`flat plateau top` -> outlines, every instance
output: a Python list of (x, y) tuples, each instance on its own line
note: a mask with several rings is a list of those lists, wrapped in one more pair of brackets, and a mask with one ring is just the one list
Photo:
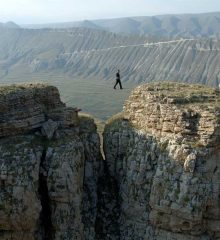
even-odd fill
[(163, 99), (167, 99), (171, 100), (168, 102), (175, 104), (190, 104), (207, 105), (205, 106), (210, 105), (210, 106), (220, 108), (220, 90), (203, 85), (189, 84), (170, 82), (157, 82), (159, 83), (154, 83), (146, 84), (139, 86), (136, 90), (146, 91), (150, 93), (154, 96), (160, 101), (163, 101)]
[(15, 93), (18, 92), (30, 90), (39, 89), (43, 89), (48, 87), (52, 87), (46, 84), (40, 83), (26, 83), (24, 84), (20, 84), (4, 85), (0, 85), (0, 96), (2, 96)]

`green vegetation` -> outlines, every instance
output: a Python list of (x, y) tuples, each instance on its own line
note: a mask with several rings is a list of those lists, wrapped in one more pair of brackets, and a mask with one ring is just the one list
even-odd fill
[(0, 97), (4, 97), (6, 95), (16, 93), (20, 91), (29, 90), (30, 88), (32, 92), (33, 90), (33, 96), (34, 98), (36, 93), (37, 94), (39, 89), (44, 88), (46, 84), (38, 83), (37, 86), (35, 82), (34, 86), (32, 83), (24, 83), (22, 84), (16, 84), (4, 85), (0, 85)]
[(183, 199), (183, 202), (186, 206), (190, 201), (190, 199), (188, 195), (185, 195)]
[(14, 83), (13, 85), (5, 86), (0, 86), (0, 95), (6, 95), (13, 92), (17, 92), (16, 91), (24, 89), (24, 87), (20, 86), (16, 86)]
[(103, 121), (97, 118), (90, 115), (91, 114), (84, 113), (80, 113), (79, 116), (81, 122), (82, 120), (85, 121), (87, 119), (89, 119), (95, 122), (97, 129), (98, 134), (102, 137), (102, 134), (104, 130), (105, 125), (105, 121)]
[(163, 153), (167, 151), (167, 147), (169, 143), (169, 142), (167, 139), (166, 141), (159, 143), (159, 147), (162, 154)]
[(119, 121), (123, 120), (124, 116), (123, 112), (120, 112), (116, 114), (110, 118), (106, 121), (106, 125), (111, 125), (117, 123)]
[[(127, 119), (124, 117), (124, 113), (122, 112), (120, 112), (114, 115), (106, 121), (105, 130), (106, 131), (108, 131), (109, 128), (115, 131), (117, 131), (122, 128), (130, 128), (134, 130), (137, 129), (139, 129), (139, 127), (135, 125)], [(122, 124), (122, 121), (127, 124), (124, 125)]]
[(113, 129), (118, 130), (121, 126), (121, 121), (122, 121), (124, 117), (123, 112), (119, 112), (121, 113), (118, 113), (113, 116), (106, 121), (105, 130), (105, 131), (110, 128)]

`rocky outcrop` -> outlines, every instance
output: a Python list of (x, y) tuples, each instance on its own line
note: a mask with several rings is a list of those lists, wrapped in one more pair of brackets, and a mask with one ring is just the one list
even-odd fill
[(110, 240), (183, 239), (191, 240), (206, 239), (220, 239), (220, 127), (220, 91), (202, 86), (171, 83), (158, 83), (136, 87), (125, 104), (123, 113), (108, 121), (104, 131), (104, 145), (105, 161), (101, 161), (100, 141), (93, 118), (83, 115), (78, 115), (78, 108), (68, 108), (60, 100), (58, 90), (54, 87), (40, 84), (14, 85), (0, 88), (0, 203), (0, 239), (7, 240)]
[(181, 84), (165, 83), (159, 84), (143, 85), (135, 89), (125, 104), (122, 116), (113, 120), (106, 126), (104, 136), (104, 148), (110, 174), (118, 183), (118, 191), (120, 202), (120, 215), (118, 219), (121, 239), (207, 239), (220, 239), (220, 208), (219, 204), (220, 186), (219, 167), (220, 161), (220, 95), (219, 91), (202, 86)]
[[(67, 108), (64, 103), (61, 102), (57, 88), (52, 86), (48, 86), (41, 84), (27, 84), (25, 85), (16, 85), (1, 87), (0, 92), (0, 113), (1, 117), (0, 122), (0, 137), (14, 135), (30, 131), (40, 127), (43, 125), (43, 129), (45, 132), (46, 125), (53, 125), (51, 120), (56, 121), (58, 125), (65, 126), (69, 126), (73, 125), (77, 123), (77, 109)], [(47, 124), (45, 123), (48, 119), (50, 120)], [(47, 126), (50, 128), (53, 126)]]
[(76, 109), (67, 107), (60, 100), (58, 91), (55, 87), (38, 84), (6, 87), (0, 87), (0, 110), (1, 114), (0, 127), (0, 183), (1, 187), (0, 196), (0, 236), (1, 240), (11, 239), (15, 240), (48, 239), (70, 239), (94, 239), (96, 213), (95, 209), (97, 200), (96, 190), (101, 160), (99, 137), (93, 120), (87, 117), (79, 117)]

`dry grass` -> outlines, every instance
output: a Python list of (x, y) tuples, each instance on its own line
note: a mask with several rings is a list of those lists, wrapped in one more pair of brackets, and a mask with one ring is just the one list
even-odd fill
[(0, 85), (0, 95), (5, 95), (21, 91), (32, 89), (38, 89), (47, 87), (48, 85), (40, 83), (26, 83), (22, 84), (18, 84), (4, 85)]
[(201, 104), (205, 106), (210, 105), (216, 108), (220, 106), (220, 91), (214, 88), (209, 87), (204, 85), (194, 84), (188, 84), (173, 82), (159, 82), (155, 83), (150, 83), (152, 84), (142, 85), (149, 91), (150, 91), (159, 98), (164, 99), (162, 98), (172, 99), (174, 104), (194, 104), (196, 103), (201, 105)]

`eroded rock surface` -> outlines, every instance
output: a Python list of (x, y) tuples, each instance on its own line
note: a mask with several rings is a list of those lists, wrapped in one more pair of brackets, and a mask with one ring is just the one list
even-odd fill
[(44, 85), (45, 84), (23, 84), (25, 85), (20, 85), (2, 86), (0, 89), (0, 117), (1, 115), (0, 124), (0, 137), (3, 137), (23, 133), (41, 127), (48, 119), (56, 121), (59, 125), (64, 126), (68, 126), (73, 125), (77, 123), (77, 114), (76, 109), (72, 108), (67, 108), (64, 103), (61, 102), (60, 98), (59, 93), (56, 87)]
[(39, 84), (4, 87), (0, 88), (0, 220), (0, 239), (5, 240), (143, 240), (200, 240), (220, 239), (220, 91), (202, 86), (170, 83), (160, 83), (140, 86), (135, 89), (125, 104), (123, 113), (119, 117), (108, 121), (104, 133), (104, 149), (106, 161), (102, 161), (100, 150), (100, 141), (94, 120), (87, 116), (78, 116), (77, 109), (67, 107), (60, 100), (58, 91), (55, 87)]
[(145, 85), (136, 88), (125, 104), (123, 115), (119, 118), (111, 121), (106, 127), (104, 135), (104, 148), (109, 169), (111, 175), (118, 183), (121, 211), (118, 221), (121, 239), (130, 239), (134, 240), (151, 239), (220, 239), (220, 184), (220, 97), (220, 93), (213, 89), (202, 86), (168, 83)]
[(0, 197), (0, 240), (29, 240), (33, 239), (42, 240), (46, 239), (51, 240), (94, 239), (95, 233), (95, 228), (97, 193), (97, 182), (101, 163), (100, 142), (93, 119), (86, 117), (79, 117), (75, 108), (68, 108), (60, 100), (58, 91), (55, 87), (38, 84), (0, 87), (1, 111), (0, 125), (0, 182), (1, 186)]

